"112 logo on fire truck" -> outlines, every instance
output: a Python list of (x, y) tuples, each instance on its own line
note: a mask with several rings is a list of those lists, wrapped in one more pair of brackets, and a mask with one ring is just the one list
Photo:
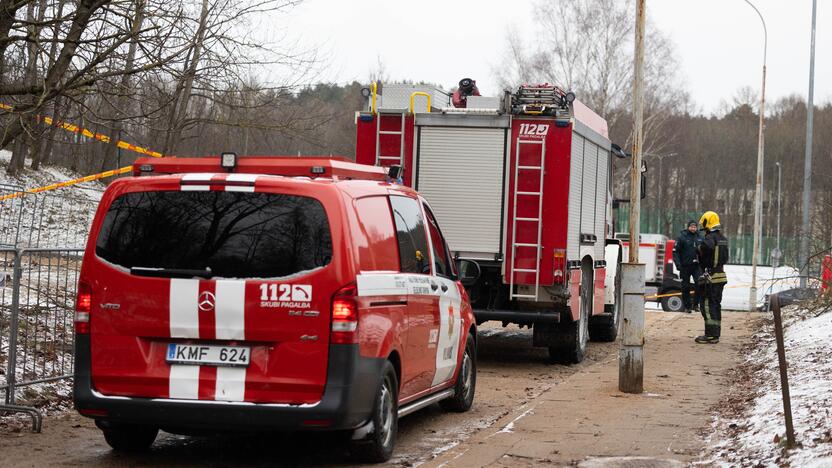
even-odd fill
[(525, 139), (543, 139), (548, 133), (550, 125), (546, 124), (536, 124), (522, 123), (519, 127), (519, 137)]

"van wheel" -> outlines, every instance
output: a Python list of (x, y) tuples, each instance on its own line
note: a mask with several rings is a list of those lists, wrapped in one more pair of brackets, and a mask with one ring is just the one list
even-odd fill
[(358, 461), (369, 463), (379, 463), (389, 460), (392, 455), (397, 434), (398, 410), (398, 384), (394, 367), (390, 362), (386, 361), (382, 370), (382, 378), (377, 391), (373, 410), (370, 420), (372, 428), (369, 434), (363, 440), (352, 440), (350, 446), (351, 455)]
[(147, 450), (153, 444), (158, 433), (158, 428), (136, 425), (108, 425), (104, 427), (100, 426), (104, 435), (106, 441), (115, 451), (126, 452), (138, 452)]
[(461, 412), (467, 412), (472, 406), (474, 398), (476, 383), (476, 344), (473, 336), (469, 333), (467, 336), (466, 344), (460, 368), (454, 388), (455, 392), (454, 396), (443, 400), (439, 402), (440, 407), (446, 411)]
[(549, 356), (552, 361), (560, 364), (581, 363), (585, 356), (587, 344), (589, 337), (589, 320), (593, 297), (592, 271), (585, 268), (582, 274), (580, 289), (581, 298), (580, 303), (580, 315), (578, 320), (563, 324), (559, 324), (555, 336), (556, 344), (549, 347)]

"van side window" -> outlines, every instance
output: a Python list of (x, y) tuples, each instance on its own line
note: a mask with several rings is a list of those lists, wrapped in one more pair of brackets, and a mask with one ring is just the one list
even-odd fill
[(379, 270), (394, 271), (399, 270), (399, 257), (394, 253), (398, 251), (396, 231), (391, 216), (390, 206), (387, 196), (370, 196), (355, 200), (356, 217), (355, 222), (358, 229), (354, 231), (354, 241), (358, 250), (359, 264), (362, 271), (375, 271)]
[(428, 256), (428, 245), (426, 236), (424, 219), (417, 200), (401, 196), (390, 196), (390, 202), (397, 233), (400, 263), (400, 272), (430, 274), (430, 266)]
[(429, 208), (425, 204), (425, 210), (428, 220), (428, 227), (431, 238), (433, 249), (433, 254), (435, 274), (449, 278), (453, 278), (455, 274), (449, 251), (435, 218)]

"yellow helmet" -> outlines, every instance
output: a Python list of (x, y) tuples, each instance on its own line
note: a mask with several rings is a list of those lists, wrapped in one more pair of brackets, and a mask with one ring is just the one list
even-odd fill
[(704, 229), (709, 230), (713, 229), (715, 227), (720, 225), (719, 217), (717, 213), (713, 211), (707, 211), (700, 217), (699, 223)]

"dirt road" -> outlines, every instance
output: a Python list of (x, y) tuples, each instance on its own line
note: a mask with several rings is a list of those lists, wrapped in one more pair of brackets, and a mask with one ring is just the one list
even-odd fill
[[(617, 353), (617, 343), (591, 343), (587, 359), (581, 365), (569, 366), (547, 364), (547, 351), (530, 347), (530, 330), (494, 327), (487, 324), (480, 329), (478, 386), (474, 410), (463, 414), (447, 414), (435, 406), (401, 419), (397, 451), (391, 464), (403, 466), (451, 461), (454, 466), (453, 457), (477, 452), (486, 436), (505, 426), (519, 410), (547, 398), (553, 392), (566, 392), (587, 398), (598, 386), (593, 380), (578, 377), (600, 372), (614, 363)], [(112, 453), (91, 421), (73, 414), (47, 419), (42, 434), (0, 432), (0, 450), (3, 466), (79, 465), (92, 466), (165, 466), (292, 465), (304, 464), (321, 465), (344, 464), (344, 448), (339, 439), (325, 435), (242, 435), (193, 438), (162, 434), (149, 454), (121, 455)], [(672, 340), (688, 342), (701, 324), (701, 318), (687, 315), (647, 312), (648, 340), (677, 335)], [(604, 407), (582, 416), (603, 423), (606, 419)], [(696, 356), (692, 355), (673, 364), (681, 370), (695, 365)], [(674, 371), (672, 387), (693, 375)], [(683, 430), (681, 435), (698, 442), (697, 427)], [(501, 453), (494, 459), (487, 457), (479, 460), (486, 464), (507, 462)], [(745, 314), (731, 314), (726, 322), (737, 323), (748, 319)], [(648, 360), (647, 379), (656, 379), (656, 369), (650, 369)], [(713, 366), (728, 366), (733, 361), (727, 357)], [(697, 395), (687, 395), (681, 400), (682, 406)], [(560, 440), (568, 435), (553, 433), (551, 439)], [(543, 459), (520, 458), (533, 464)], [(586, 455), (593, 455), (591, 448), (586, 447)], [(458, 464), (469, 466), (475, 459)], [(572, 388), (575, 383), (589, 388)], [(579, 449), (573, 456), (582, 459)], [(615, 393), (613, 389), (605, 389), (605, 393)], [(709, 422), (702, 419), (702, 427)]]

